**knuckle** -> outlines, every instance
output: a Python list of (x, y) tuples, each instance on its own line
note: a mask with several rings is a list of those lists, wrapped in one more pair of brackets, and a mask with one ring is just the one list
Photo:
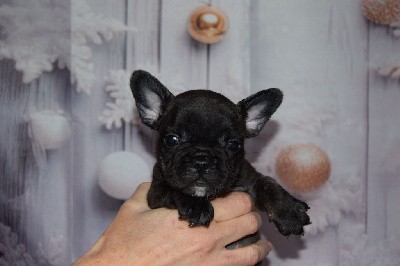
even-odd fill
[(152, 184), (148, 182), (144, 182), (138, 185), (136, 190), (143, 190), (147, 189), (146, 190), (150, 188), (150, 184)]
[(241, 192), (237, 194), (237, 204), (245, 210), (247, 211), (251, 211), (253, 204), (251, 196), (249, 194)]
[(261, 224), (260, 217), (259, 213), (253, 212), (248, 215), (247, 224), (248, 229), (253, 233), (255, 233), (259, 228)]
[(247, 262), (251, 265), (253, 265), (260, 261), (260, 255), (258, 249), (254, 246), (249, 246), (247, 254)]

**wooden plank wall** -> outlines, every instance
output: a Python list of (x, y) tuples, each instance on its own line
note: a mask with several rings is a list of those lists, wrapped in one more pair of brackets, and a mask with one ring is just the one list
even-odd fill
[[(281, 87), (289, 98), (300, 91), (305, 103), (326, 101), (329, 110), (334, 110), (335, 116), (322, 132), (304, 137), (298, 141), (314, 140), (331, 156), (334, 176), (355, 174), (362, 182), (360, 189), (366, 204), (365, 229), (372, 241), (384, 239), (400, 231), (399, 199), (400, 195), (398, 152), (400, 148), (399, 107), (400, 91), (399, 82), (378, 76), (370, 66), (376, 58), (400, 62), (399, 43), (387, 28), (368, 24), (361, 13), (358, 1), (328, 1), (306, 0), (300, 1), (246, 0), (240, 1), (218, 0), (118, 0), (88, 0), (93, 12), (119, 20), (136, 29), (119, 36), (104, 45), (91, 45), (97, 80), (90, 96), (77, 92), (69, 82), (69, 73), (64, 70), (56, 70), (27, 85), (21, 83), (21, 74), (15, 70), (12, 60), (0, 61), (0, 115), (2, 123), (0, 134), (0, 193), (0, 219), (17, 233), (30, 251), (34, 252), (39, 244), (45, 247), (60, 241), (59, 257), (54, 264), (64, 265), (85, 252), (94, 242), (111, 221), (122, 202), (105, 195), (97, 184), (98, 167), (105, 156), (115, 151), (128, 150), (138, 153), (151, 165), (155, 162), (152, 156), (153, 139), (144, 128), (133, 125), (125, 125), (120, 129), (107, 130), (97, 121), (108, 97), (104, 89), (110, 70), (143, 68), (157, 75), (169, 85), (191, 89), (205, 88), (219, 91), (237, 101), (254, 91), (270, 87)], [(336, 227), (330, 227), (325, 232), (305, 241), (300, 238), (283, 239), (267, 226), (262, 231), (274, 242), (275, 248), (265, 263), (273, 265), (337, 265), (340, 234)], [(71, 122), (73, 135), (69, 145), (51, 152), (42, 152), (30, 139), (27, 119), (30, 113), (47, 109), (64, 111)], [(229, 17), (230, 29), (224, 41), (215, 45), (208, 46), (193, 41), (186, 32), (186, 21), (191, 11), (204, 4), (221, 8)], [(280, 138), (270, 139), (270, 130), (249, 144), (249, 156), (260, 171), (268, 174), (273, 172), (274, 146)], [(275, 118), (279, 121), (290, 107), (283, 104)], [(284, 136), (286, 127), (283, 123), (279, 132)], [(259, 146), (267, 146), (271, 152), (264, 152)], [(339, 227), (352, 222), (352, 217), (344, 217), (348, 221)], [(23, 194), (23, 201), (14, 201)]]
[[(366, 118), (367, 96), (367, 25), (362, 15), (357, 1), (272, 1), (257, 1), (253, 6), (254, 17), (252, 37), (252, 51), (258, 51), (252, 54), (252, 80), (254, 88), (278, 87), (284, 91), (285, 97), (282, 105), (273, 117), (279, 124), (278, 132), (268, 144), (265, 151), (255, 162), (258, 168), (267, 172), (267, 167), (261, 165), (267, 162), (272, 169), (277, 152), (276, 147), (299, 143), (313, 143), (322, 148), (331, 158), (332, 168), (330, 179), (346, 176), (350, 178), (362, 178), (362, 184), (366, 184), (366, 164), (367, 122)], [(265, 234), (277, 244), (269, 258), (271, 265), (337, 265), (340, 240), (335, 228), (327, 227), (322, 235), (309, 236), (306, 241), (298, 237), (284, 238), (268, 227)], [(292, 126), (294, 119), (302, 123), (297, 127)], [(316, 123), (315, 119), (320, 119), (326, 122)], [(365, 191), (365, 187), (360, 187), (360, 191)], [(307, 106), (311, 106), (309, 111)]]
[[(400, 150), (400, 123), (400, 105), (398, 104), (400, 97), (400, 84), (398, 80), (394, 79), (385, 79), (378, 75), (373, 69), (369, 71), (368, 88), (369, 95), (368, 100), (368, 120), (369, 124), (368, 131), (369, 135), (368, 144), (368, 198), (367, 207), (368, 211), (367, 224), (367, 231), (371, 241), (384, 239), (400, 233), (400, 214), (398, 204), (400, 201), (400, 184), (399, 180), (400, 174)], [(389, 28), (370, 25), (369, 32), (369, 56), (372, 67), (386, 62), (391, 63), (400, 62), (400, 38), (394, 38)]]

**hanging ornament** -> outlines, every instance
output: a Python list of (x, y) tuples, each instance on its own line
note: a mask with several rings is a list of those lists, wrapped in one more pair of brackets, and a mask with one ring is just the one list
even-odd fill
[(285, 186), (291, 190), (297, 192), (309, 192), (315, 190), (325, 183), (328, 179), (330, 174), (330, 161), (326, 153), (321, 149), (315, 145), (311, 144), (296, 144), (287, 147), (280, 151), (276, 160), (276, 173)]
[(220, 10), (209, 7), (200, 7), (193, 11), (189, 18), (188, 23), (188, 30), (190, 35), (196, 40), (202, 43), (207, 44), (212, 44), (221, 41), (228, 28), (228, 21), (226, 15)]
[(44, 110), (31, 115), (30, 120), (32, 134), (35, 140), (46, 150), (51, 150), (60, 148), (70, 139), (71, 135), (71, 128), (70, 123), (66, 117), (60, 112), (56, 112), (49, 110)]
[(125, 200), (129, 198), (139, 184), (150, 179), (150, 170), (146, 162), (139, 156), (131, 152), (123, 151), (115, 152), (105, 157), (102, 162), (99, 171), (98, 182), (103, 191), (110, 196), (117, 199)]
[(362, 10), (365, 17), (370, 21), (378, 24), (385, 25), (390, 25), (398, 21), (400, 17), (400, 0), (362, 0)]

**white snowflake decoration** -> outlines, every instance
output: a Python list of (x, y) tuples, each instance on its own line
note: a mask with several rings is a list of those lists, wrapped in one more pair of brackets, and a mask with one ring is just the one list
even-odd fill
[(66, 248), (66, 244), (67, 244), (65, 237), (61, 235), (56, 235), (58, 236), (51, 236), (46, 246), (41, 243), (38, 244), (38, 250), (36, 251), (36, 255), (37, 257), (47, 261), (52, 265), (59, 265), (63, 262), (64, 252)]
[(43, 258), (38, 258), (34, 255), (29, 254), (26, 249), (25, 245), (19, 242), (17, 234), (11, 231), (10, 227), (7, 226), (0, 222), (0, 265), (48, 265), (47, 261)]
[[(113, 126), (120, 129), (124, 122), (127, 123), (136, 124), (136, 125), (141, 123), (135, 104), (129, 84), (131, 74), (121, 69), (119, 70), (111, 71), (110, 76), (107, 81), (108, 85), (104, 88), (114, 100), (113, 102), (107, 102), (106, 107), (103, 111), (102, 115), (99, 116), (99, 121), (108, 129), (112, 129)], [(177, 94), (185, 91), (185, 86), (176, 81), (177, 86), (167, 86), (168, 82), (164, 82), (161, 76), (154, 74), (162, 83), (166, 85), (169, 90), (176, 95)]]
[(99, 116), (99, 121), (103, 123), (107, 129), (111, 129), (113, 125), (117, 128), (120, 128), (122, 126), (123, 122), (128, 123), (139, 124), (138, 116), (135, 108), (134, 107), (134, 101), (129, 85), (130, 74), (123, 70), (110, 71), (110, 76), (107, 82), (108, 84), (105, 89), (114, 100), (114, 102), (107, 102), (106, 107), (103, 112), (101, 116)]
[(67, 67), (71, 73), (71, 80), (75, 83), (77, 91), (83, 91), (89, 94), (92, 85), (95, 80), (91, 58), (91, 49), (87, 45), (89, 41), (98, 44), (102, 43), (103, 39), (107, 41), (114, 37), (116, 33), (129, 29), (119, 21), (102, 17), (93, 13), (85, 0), (74, 0), (70, 1), (56, 0), (11, 0), (10, 5), (4, 5), (0, 7), (0, 25), (3, 31), (4, 38), (0, 42), (0, 59), (7, 58), (14, 60), (16, 69), (22, 71), (24, 83), (28, 83), (36, 79), (45, 71), (51, 71), (56, 60), (59, 68)]
[(357, 216), (363, 215), (365, 208), (362, 201), (362, 196), (360, 192), (361, 183), (361, 179), (359, 175), (353, 173), (356, 171), (350, 169), (347, 175), (344, 173), (336, 174), (335, 176), (331, 176), (327, 183), (315, 191), (306, 194), (296, 195), (300, 198), (305, 199), (310, 208), (308, 213), (312, 222), (312, 224), (305, 227), (306, 234), (314, 235), (325, 230), (329, 226), (336, 226), (338, 225), (343, 213), (353, 212)]

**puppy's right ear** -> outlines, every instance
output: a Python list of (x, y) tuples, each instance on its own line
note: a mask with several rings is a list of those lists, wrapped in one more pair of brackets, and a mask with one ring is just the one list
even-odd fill
[(156, 78), (149, 73), (145, 71), (141, 70), (137, 70), (132, 73), (130, 80), (130, 87), (138, 109), (140, 118), (144, 124), (153, 129), (158, 129), (158, 123), (159, 119), (162, 115), (168, 105), (174, 97), (172, 93)]

